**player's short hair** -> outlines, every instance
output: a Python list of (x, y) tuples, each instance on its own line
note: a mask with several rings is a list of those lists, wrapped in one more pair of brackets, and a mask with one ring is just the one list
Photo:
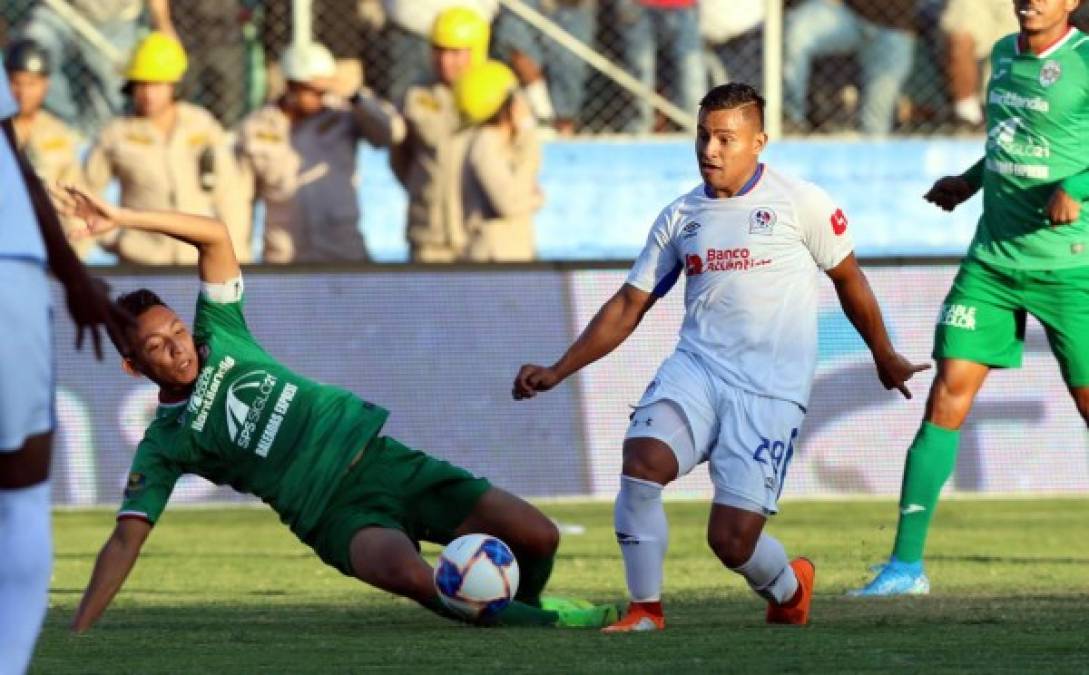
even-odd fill
[[(146, 288), (142, 288), (131, 292), (120, 295), (115, 301), (116, 305), (127, 312), (135, 319), (150, 309), (156, 306), (170, 307), (154, 292)], [(112, 331), (108, 334), (119, 354), (125, 357), (131, 356), (121, 346), (116, 335)]]
[(764, 120), (765, 100), (753, 86), (739, 82), (731, 82), (726, 84), (715, 86), (702, 98), (699, 105), (701, 111), (708, 111), (732, 109), (747, 106), (753, 106), (759, 123), (760, 129), (764, 129)]

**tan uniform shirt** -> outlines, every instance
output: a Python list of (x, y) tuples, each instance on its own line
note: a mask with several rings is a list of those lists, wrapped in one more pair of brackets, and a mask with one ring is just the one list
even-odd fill
[(521, 130), (512, 141), (504, 130), (492, 124), (474, 129), (465, 161), (462, 198), (467, 242), (461, 259), (473, 261), (531, 261), (535, 255), (533, 216), (543, 203), (543, 196), (538, 185), (540, 162), (540, 147), (535, 129)]
[(368, 258), (364, 240), (359, 228), (360, 214), (357, 192), (356, 157), (357, 143), (362, 138), (374, 145), (386, 147), (402, 141), (405, 136), (405, 124), (398, 112), (387, 103), (366, 95), (353, 105), (333, 104), (311, 117), (292, 123), (278, 105), (270, 104), (250, 115), (242, 122), (239, 133), (239, 154), (246, 181), (266, 206), (263, 261), (273, 263), (363, 260)]
[(408, 89), (402, 111), (408, 127), (406, 140), (391, 151), (390, 160), (393, 171), (408, 193), (409, 200), (406, 230), (411, 259), (418, 262), (448, 262), (460, 258), (466, 238), (462, 221), (461, 184), (463, 162), (469, 131), (461, 129), (461, 120), (450, 88), (440, 83), (427, 86), (418, 86)]
[[(83, 185), (83, 181), (78, 154), (80, 138), (77, 133), (54, 116), (44, 110), (40, 110), (35, 115), (29, 128), (17, 123), (14, 126), (20, 149), (26, 153), (34, 169), (46, 185), (52, 187), (59, 183)], [(74, 248), (81, 257), (85, 257), (94, 244), (89, 238), (73, 242)], [(81, 225), (79, 222), (68, 219), (62, 219), (66, 232)]]
[[(248, 206), (238, 188), (238, 167), (225, 132), (209, 112), (192, 104), (178, 101), (177, 121), (171, 133), (166, 136), (146, 118), (131, 116), (114, 118), (101, 132), (86, 161), (85, 178), (90, 189), (101, 192), (114, 177), (121, 183), (121, 206), (143, 209), (173, 210), (219, 218), (227, 225), (239, 260), (246, 263), (250, 257), (250, 215)], [(196, 264), (197, 252), (195, 247), (159, 234), (124, 229), (115, 239), (99, 242), (105, 247), (116, 252), (123, 261), (144, 264)]]

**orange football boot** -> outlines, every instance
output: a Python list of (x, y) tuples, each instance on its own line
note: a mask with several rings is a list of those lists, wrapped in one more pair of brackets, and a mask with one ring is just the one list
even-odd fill
[(660, 602), (647, 602), (643, 603), (631, 602), (624, 617), (618, 621), (602, 629), (603, 633), (647, 632), (664, 630), (665, 626), (664, 616)]
[(790, 566), (794, 571), (798, 581), (798, 589), (793, 597), (788, 603), (781, 605), (769, 602), (766, 615), (767, 623), (774, 624), (807, 625), (815, 582), (815, 566), (808, 558), (800, 557), (791, 561)]

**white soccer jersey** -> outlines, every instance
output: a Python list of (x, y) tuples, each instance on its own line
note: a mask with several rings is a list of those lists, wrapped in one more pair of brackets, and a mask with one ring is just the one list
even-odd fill
[(817, 331), (818, 271), (834, 268), (853, 251), (845, 215), (822, 189), (806, 181), (787, 177), (761, 164), (752, 178), (736, 196), (725, 199), (708, 197), (702, 184), (661, 211), (650, 232), (647, 242), (626, 281), (639, 289), (663, 296), (684, 272), (686, 312), (677, 349), (694, 354), (715, 374), (731, 385), (757, 394), (792, 401), (806, 408), (817, 357)]

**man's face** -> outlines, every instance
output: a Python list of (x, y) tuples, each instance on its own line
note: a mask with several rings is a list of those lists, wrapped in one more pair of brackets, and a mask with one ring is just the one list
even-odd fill
[(49, 78), (41, 74), (24, 71), (9, 73), (9, 79), (12, 93), (19, 107), (20, 113), (34, 113), (40, 109), (48, 91)]
[(440, 81), (450, 87), (471, 65), (471, 49), (449, 49), (438, 47), (432, 47), (433, 66), (436, 74)]
[(193, 337), (184, 323), (172, 309), (158, 304), (140, 314), (130, 332), (132, 351), (128, 360), (130, 366), (161, 386), (172, 388), (188, 386), (194, 382), (198, 374), (200, 366)]
[(742, 107), (728, 109), (710, 110), (701, 110), (699, 114), (695, 148), (701, 175), (705, 183), (717, 194), (724, 191), (730, 194), (741, 186), (754, 172), (760, 153), (766, 145), (767, 137), (761, 128), (755, 108), (748, 110)]
[(135, 109), (138, 115), (146, 117), (153, 117), (163, 112), (173, 104), (175, 84), (170, 83), (134, 82), (132, 86), (132, 95)]
[(1069, 22), (1069, 15), (1078, 8), (1079, 0), (1013, 0), (1015, 14), (1022, 30), (1027, 33), (1033, 33), (1046, 32), (1057, 27), (1065, 27)]
[(323, 107), (323, 92), (320, 88), (304, 82), (288, 81), (286, 101), (289, 108), (300, 117), (309, 117), (321, 111)]

